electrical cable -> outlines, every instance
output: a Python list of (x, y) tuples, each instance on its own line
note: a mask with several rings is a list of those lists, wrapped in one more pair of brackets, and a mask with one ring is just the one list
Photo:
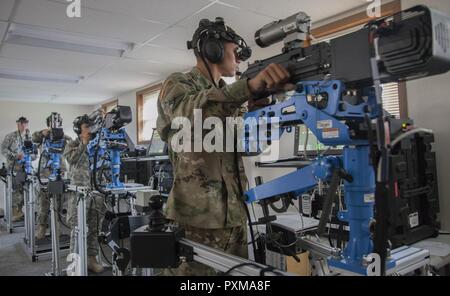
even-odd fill
[(206, 60), (206, 59), (201, 51), (200, 50), (200, 55), (203, 62), (204, 62), (205, 66), (206, 67), (212, 83), (213, 83), (214, 87), (217, 88), (218, 88), (218, 87), (214, 79), (210, 68)]
[(323, 234), (330, 215), (333, 202), (335, 196), (339, 185), (341, 181), (339, 174), (339, 169), (335, 168), (333, 171), (332, 177), (330, 183), (329, 189), (326, 194), (322, 209), (322, 213), (320, 219), (316, 232), (319, 236)]
[(271, 272), (276, 275), (282, 276), (283, 275), (279, 272), (275, 270), (273, 270), (273, 268), (264, 267), (264, 268), (254, 263), (248, 262), (244, 263), (242, 263), (234, 266), (232, 267), (224, 273), (223, 272), (222, 276), (226, 276), (230, 275), (231, 272), (239, 268), (247, 266), (252, 266), (257, 268), (261, 270), (262, 274), (259, 275), (263, 277), (266, 272)]
[[(67, 224), (62, 221), (62, 216), (63, 216), (60, 211), (56, 208), (55, 203), (54, 201), (52, 204), (51, 202), (53, 209), (53, 211), (57, 214), (58, 220), (62, 226), (63, 225), (66, 228), (70, 230), (72, 228), (67, 225)], [(56, 199), (56, 197), (52, 194), (50, 194), (50, 200), (51, 198)]]
[(42, 159), (44, 154), (46, 154), (48, 153), (44, 150), (43, 150), (40, 155), (38, 163), (38, 170), (36, 174), (38, 180), (40, 185), (44, 187), (48, 184), (44, 184), (41, 180), (41, 165)]
[(390, 146), (393, 147), (394, 147), (405, 138), (406, 138), (414, 134), (421, 132), (430, 134), (434, 134), (434, 132), (432, 130), (423, 128), (416, 128), (414, 129), (403, 133), (391, 142)]
[(381, 263), (381, 275), (385, 275), (386, 271), (386, 265), (388, 242), (388, 218), (389, 206), (386, 197), (388, 193), (389, 181), (389, 166), (390, 146), (386, 137), (390, 135), (389, 126), (386, 124), (384, 115), (381, 88), (381, 79), (379, 71), (377, 59), (378, 47), (378, 37), (379, 30), (386, 24), (377, 25), (374, 23), (370, 29), (369, 40), (371, 47), (371, 59), (370, 59), (372, 74), (372, 78), (374, 86), (376, 103), (378, 111), (376, 119), (377, 145), (380, 156), (378, 163), (373, 163), (376, 175), (375, 200), (375, 220), (377, 221), (375, 229), (374, 248), (374, 252), (379, 254)]
[[(261, 250), (258, 250), (256, 246), (256, 242), (253, 227), (251, 218), (249, 210), (245, 201), (243, 190), (242, 182), (241, 180), (239, 166), (239, 162), (237, 150), (237, 137), (235, 136), (233, 140), (234, 140), (234, 158), (235, 172), (235, 176), (238, 182), (238, 187), (240, 198), (243, 204), (246, 213), (251, 239), (252, 246), (254, 254), (255, 261), (257, 261), (257, 262), (262, 260), (262, 254)], [(258, 256), (259, 258), (256, 257)]]
[[(92, 204), (94, 205), (94, 209), (96, 212), (96, 236), (98, 236), (99, 232), (99, 211), (96, 204), (95, 197), (91, 196), (91, 206)], [(107, 262), (110, 266), (114, 266), (113, 265), (109, 260), (105, 254), (102, 244), (99, 242), (98, 241), (99, 248), (101, 253), (103, 257)]]
[[(104, 195), (106, 200), (108, 193), (99, 187), (97, 183), (97, 169), (98, 153), (100, 148), (100, 144), (101, 138), (100, 140), (101, 135), (101, 131), (99, 135), (98, 133), (98, 139), (97, 144), (95, 148), (93, 163), (93, 166), (91, 180), (93, 183), (95, 190), (96, 190)], [(102, 126), (103, 129), (105, 123), (103, 123)]]
[(307, 151), (307, 147), (309, 139), (309, 128), (305, 125), (304, 124), (306, 135), (305, 133), (304, 148), (304, 158), (307, 159), (308, 159)]

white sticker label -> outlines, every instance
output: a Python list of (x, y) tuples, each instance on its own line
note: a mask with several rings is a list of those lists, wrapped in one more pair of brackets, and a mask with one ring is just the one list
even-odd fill
[(413, 228), (419, 226), (419, 216), (418, 212), (416, 212), (409, 215), (409, 220), (410, 228)]
[(308, 195), (302, 195), (302, 213), (305, 215), (311, 215), (312, 211), (311, 202), (311, 197)]
[(325, 128), (327, 129), (323, 129), (323, 133), (322, 134), (323, 139), (339, 138), (339, 129), (329, 128)]
[(333, 125), (332, 120), (320, 120), (322, 121), (317, 121), (317, 129), (323, 129), (330, 128), (334, 127), (331, 125)]
[(370, 193), (368, 194), (364, 194), (364, 202), (366, 203), (370, 203), (375, 201), (375, 195), (374, 193)]

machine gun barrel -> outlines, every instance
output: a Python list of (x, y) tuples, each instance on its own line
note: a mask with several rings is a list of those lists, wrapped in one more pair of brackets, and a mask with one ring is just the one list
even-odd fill
[(333, 39), (328, 42), (322, 42), (305, 48), (293, 47), (285, 47), (282, 54), (251, 64), (243, 74), (242, 78), (252, 78), (271, 63), (283, 64), (290, 72), (292, 77), (291, 82), (296, 83), (302, 81), (320, 80), (326, 78), (333, 80), (341, 80), (349, 87), (361, 88), (373, 85), (372, 71), (370, 61), (376, 55), (382, 83), (404, 81), (441, 74), (450, 71), (450, 17), (441, 13), (423, 6), (415, 6), (398, 14), (369, 23), (363, 28), (355, 32)]

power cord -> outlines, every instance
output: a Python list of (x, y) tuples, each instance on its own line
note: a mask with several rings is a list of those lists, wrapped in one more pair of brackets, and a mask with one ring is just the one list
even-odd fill
[[(99, 210), (97, 209), (97, 205), (94, 197), (91, 196), (91, 206), (92, 204), (94, 205), (94, 209), (96, 213), (96, 234), (98, 237), (99, 231)], [(102, 244), (99, 242), (98, 241), (99, 248), (101, 253), (103, 257), (110, 266), (114, 266), (113, 265), (110, 260), (109, 260), (105, 254)]]
[(254, 263), (250, 262), (245, 262), (247, 263), (242, 263), (234, 266), (221, 275), (225, 276), (229, 276), (231, 273), (233, 271), (239, 268), (247, 266), (252, 266), (257, 268), (260, 269), (260, 273), (259, 276), (263, 276), (266, 274), (264, 273), (270, 272), (274, 274), (279, 276), (283, 276), (284, 275), (277, 271), (274, 268), (270, 266), (266, 267), (262, 267)]

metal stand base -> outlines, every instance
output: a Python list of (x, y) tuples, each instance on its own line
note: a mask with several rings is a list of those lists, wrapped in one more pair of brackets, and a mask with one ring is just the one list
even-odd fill
[[(412, 247), (404, 246), (392, 251), (391, 256), (386, 263), (387, 265), (386, 275), (406, 275), (412, 273), (410, 272), (419, 271), (423, 275), (427, 274), (428, 265), (430, 264), (430, 251)], [(360, 267), (359, 272), (355, 272), (355, 270), (352, 266), (346, 267), (343, 261), (338, 261), (329, 260), (329, 265), (330, 269), (343, 275), (379, 275), (370, 270), (370, 268)], [(335, 264), (336, 262), (340, 262), (342, 264)]]
[(8, 233), (13, 233), (14, 228), (23, 227), (24, 225), (24, 221), (12, 222), (12, 191), (13, 193), (12, 184), (12, 177), (10, 173), (6, 177), (6, 182), (4, 186), (4, 215), (3, 220), (5, 224)]

